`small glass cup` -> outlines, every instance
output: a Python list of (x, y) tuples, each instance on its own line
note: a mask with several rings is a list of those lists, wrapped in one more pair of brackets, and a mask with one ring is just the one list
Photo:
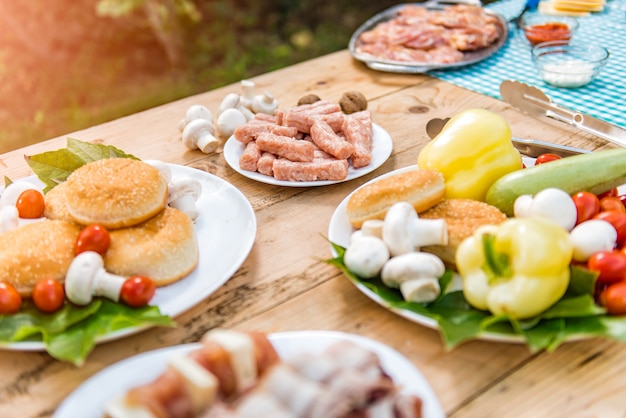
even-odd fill
[(523, 16), (520, 22), (520, 27), (529, 43), (533, 46), (543, 42), (556, 41), (569, 41), (573, 36), (579, 25), (578, 21), (574, 18), (566, 16), (557, 16), (537, 14), (530, 14)]
[(538, 44), (532, 48), (532, 59), (541, 78), (547, 83), (557, 87), (574, 88), (584, 86), (596, 78), (609, 59), (609, 50), (599, 45), (591, 43), (562, 41), (553, 41)]

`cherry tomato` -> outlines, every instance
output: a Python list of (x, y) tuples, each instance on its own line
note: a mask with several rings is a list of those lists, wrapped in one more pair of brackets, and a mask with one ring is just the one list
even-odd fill
[(600, 304), (606, 308), (608, 313), (612, 315), (626, 315), (626, 281), (622, 281), (617, 283), (616, 283), (609, 286), (600, 294)]
[(598, 194), (598, 198), (601, 199), (604, 197), (614, 197), (619, 195), (618, 189), (617, 188), (613, 188), (605, 192)]
[(21, 306), (22, 299), (20, 295), (14, 287), (7, 283), (0, 282), (0, 315), (6, 315), (13, 314), (18, 312)]
[(538, 165), (557, 160), (563, 158), (555, 154), (550, 153), (546, 153), (540, 155), (536, 158), (535, 165)]
[(134, 276), (126, 279), (121, 289), (120, 298), (121, 300), (128, 305), (134, 307), (146, 306), (153, 296), (156, 290), (156, 285), (152, 279), (142, 276)]
[(32, 296), (33, 301), (36, 307), (43, 312), (50, 313), (57, 311), (63, 306), (65, 298), (64, 286), (58, 281), (54, 279), (42, 279), (36, 283), (33, 289)]
[(617, 282), (626, 279), (626, 254), (619, 251), (601, 251), (592, 255), (589, 259), (587, 265), (588, 269), (599, 273), (597, 281), (600, 285)]
[(626, 208), (618, 196), (605, 196), (600, 201), (600, 211), (614, 210), (622, 212), (626, 212)]
[(39, 218), (43, 216), (45, 205), (43, 194), (37, 190), (29, 189), (21, 193), (16, 201), (16, 206), (20, 218), (30, 219)]
[(84, 228), (79, 234), (75, 246), (75, 255), (87, 251), (94, 251), (104, 256), (110, 245), (110, 236), (107, 230), (102, 226), (95, 223)]
[(608, 222), (613, 225), (617, 232), (617, 243), (620, 248), (626, 241), (626, 213), (618, 211), (611, 210), (600, 212), (592, 218), (604, 220)]
[(590, 219), (598, 213), (600, 209), (600, 201), (596, 195), (592, 193), (585, 191), (576, 193), (571, 197), (574, 202), (577, 210), (577, 225), (585, 221)]

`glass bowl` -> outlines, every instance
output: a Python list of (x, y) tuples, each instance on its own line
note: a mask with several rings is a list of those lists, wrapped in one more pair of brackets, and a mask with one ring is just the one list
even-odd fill
[(532, 48), (532, 58), (535, 66), (541, 78), (547, 83), (557, 87), (575, 88), (588, 84), (598, 75), (609, 59), (609, 50), (599, 45), (590, 43), (561, 41), (553, 41), (538, 44)]
[(531, 14), (527, 15), (523, 15), (520, 23), (520, 27), (529, 43), (533, 46), (543, 42), (556, 41), (569, 41), (577, 29), (579, 25), (578, 21), (574, 18), (566, 16), (556, 16), (537, 14)]

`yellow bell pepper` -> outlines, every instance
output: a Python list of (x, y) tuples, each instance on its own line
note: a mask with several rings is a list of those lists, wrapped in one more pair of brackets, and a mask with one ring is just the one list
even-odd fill
[(569, 268), (573, 251), (568, 232), (554, 222), (543, 218), (512, 218), (498, 225), (489, 225), (479, 228), (476, 232), (461, 243), (456, 252), (456, 264), (463, 283), (463, 293), (468, 303), (478, 309), (487, 310), (495, 314), (507, 314), (513, 318), (521, 319), (536, 316), (557, 302), (564, 294), (569, 284), (570, 274)]
[(498, 179), (504, 175), (522, 168), (521, 156), (512, 144), (510, 125), (500, 116), (490, 111), (482, 109), (470, 109), (456, 115), (448, 121), (440, 133), (424, 147), (418, 156), (418, 167), (436, 169), (444, 175), (447, 198), (467, 198), (484, 201), (488, 188)]

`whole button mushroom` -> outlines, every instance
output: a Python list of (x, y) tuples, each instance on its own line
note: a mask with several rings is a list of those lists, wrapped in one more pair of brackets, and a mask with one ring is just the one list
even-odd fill
[(214, 125), (209, 121), (202, 119), (196, 119), (187, 124), (182, 133), (182, 141), (185, 146), (190, 149), (198, 149), (204, 153), (212, 153), (218, 148), (220, 141), (214, 136), (215, 132)]
[(415, 251), (419, 251), (420, 247), (431, 245), (448, 245), (448, 239), (447, 225), (444, 219), (420, 219), (413, 206), (407, 202), (398, 202), (391, 206), (385, 216), (383, 223), (382, 234), (383, 240), (388, 247), (391, 255), (395, 256)]
[(90, 303), (94, 296), (103, 296), (116, 302), (119, 300), (122, 287), (126, 279), (123, 277), (108, 273), (104, 267), (104, 262), (100, 254), (92, 251), (86, 251), (77, 255), (73, 260), (67, 272), (64, 285), (67, 298), (73, 303), (79, 305), (86, 305)]
[(15, 229), (19, 226), (19, 213), (17, 207), (12, 205), (8, 205), (0, 208), (0, 234)]
[(212, 113), (206, 106), (197, 104), (189, 107), (186, 112), (184, 118), (180, 121), (179, 126), (179, 130), (183, 131), (186, 125), (193, 120), (199, 119), (203, 119), (211, 122), (213, 121), (213, 117)]
[(377, 276), (389, 258), (389, 252), (384, 242), (378, 238), (371, 236), (361, 236), (349, 245), (344, 254), (344, 263), (347, 269), (363, 279), (369, 279)]
[(264, 113), (268, 114), (273, 115), (278, 106), (278, 102), (267, 90), (264, 94), (255, 96), (252, 102), (251, 107), (252, 111), (256, 113)]
[(202, 192), (202, 186), (198, 180), (189, 176), (183, 176), (172, 180), (168, 185), (168, 205), (173, 208), (183, 211), (194, 221), (197, 219), (200, 213), (196, 203)]
[(433, 301), (438, 297), (441, 291), (438, 279), (445, 273), (445, 266), (442, 260), (435, 255), (429, 253), (419, 252), (411, 252), (391, 258), (384, 266), (381, 273), (381, 278), (384, 284), (392, 288), (399, 288), (405, 300), (420, 303)]
[(217, 125), (218, 131), (220, 136), (227, 138), (231, 136), (234, 132), (237, 127), (244, 125), (247, 121), (246, 116), (239, 110), (235, 108), (225, 109), (219, 116), (217, 121)]

